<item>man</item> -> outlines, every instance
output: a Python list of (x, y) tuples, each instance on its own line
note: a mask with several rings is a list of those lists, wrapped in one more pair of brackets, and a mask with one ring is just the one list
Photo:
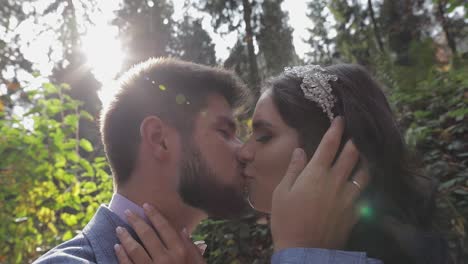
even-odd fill
[[(175, 230), (187, 229), (190, 233), (200, 221), (208, 216), (229, 218), (238, 215), (246, 208), (242, 194), (243, 182), (236, 154), (241, 144), (235, 133), (234, 111), (245, 99), (246, 89), (236, 76), (226, 70), (170, 59), (151, 59), (135, 67), (124, 75), (114, 99), (104, 110), (101, 119), (101, 130), (102, 138), (114, 178), (115, 192), (109, 206), (102, 205), (80, 235), (54, 248), (39, 259), (36, 263), (116, 263), (114, 245), (119, 243), (115, 230), (120, 235), (125, 234), (138, 240), (134, 230), (127, 222), (133, 217), (130, 211), (144, 218), (142, 204), (147, 203), (155, 205)], [(305, 256), (311, 260), (318, 254), (336, 256), (336, 251), (298, 248), (330, 248), (337, 241), (346, 236), (349, 228), (344, 228), (342, 233), (336, 231), (341, 229), (329, 224), (347, 227), (350, 221), (336, 219), (319, 223), (314, 233), (303, 233), (288, 225), (290, 215), (295, 214), (294, 222), (300, 226), (301, 221), (314, 225), (309, 208), (289, 206), (305, 198), (308, 192), (291, 191), (290, 185), (285, 185), (284, 190), (277, 191), (272, 216), (274, 241), (278, 251), (272, 258), (277, 263), (288, 261), (303, 261)], [(312, 211), (334, 211), (342, 207), (338, 201), (312, 203)], [(295, 179), (306, 163), (295, 158), (285, 179)], [(362, 253), (349, 253), (342, 259), (329, 258), (334, 261), (365, 261)], [(311, 163), (299, 177), (306, 178), (318, 163)], [(318, 170), (323, 178), (329, 176), (329, 170)], [(339, 129), (335, 128), (329, 137), (333, 139), (335, 134)], [(153, 222), (146, 218), (148, 223)]]

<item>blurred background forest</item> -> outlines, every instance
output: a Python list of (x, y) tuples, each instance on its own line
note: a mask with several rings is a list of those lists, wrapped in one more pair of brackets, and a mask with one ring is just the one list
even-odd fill
[[(87, 0), (0, 0), (0, 263), (28, 263), (59, 243), (74, 236), (93, 215), (99, 204), (108, 202), (112, 194), (112, 182), (99, 138), (97, 120), (101, 108), (112, 93), (112, 80), (135, 63), (152, 56), (172, 56), (209, 65), (220, 65), (235, 70), (257, 95), (263, 80), (282, 71), (285, 66), (307, 63), (329, 64), (345, 62), (362, 64), (387, 86), (386, 90), (408, 144), (420, 155), (426, 173), (440, 181), (437, 197), (437, 217), (433, 225), (448, 238), (452, 263), (468, 263), (467, 223), (468, 212), (468, 2), (461, 0), (229, 0), (131, 0), (109, 1)], [(242, 221), (203, 221), (194, 238), (207, 240), (208, 248), (205, 255), (209, 263), (269, 263), (271, 244), (267, 218), (253, 214)]]

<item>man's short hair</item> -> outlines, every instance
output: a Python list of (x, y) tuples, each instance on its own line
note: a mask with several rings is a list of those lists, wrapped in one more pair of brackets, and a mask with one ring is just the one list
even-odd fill
[(107, 157), (117, 184), (122, 184), (127, 181), (135, 165), (140, 139), (140, 123), (148, 116), (155, 115), (175, 128), (185, 137), (191, 133), (195, 116), (205, 107), (208, 95), (217, 94), (223, 96), (234, 109), (242, 105), (247, 97), (248, 93), (244, 83), (233, 73), (221, 68), (206, 66), (170, 58), (152, 58), (135, 66), (120, 78), (118, 90), (109, 105), (105, 107), (101, 113), (101, 135)]

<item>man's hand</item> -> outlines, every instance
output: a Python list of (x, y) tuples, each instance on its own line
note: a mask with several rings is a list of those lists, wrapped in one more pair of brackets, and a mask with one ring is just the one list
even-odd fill
[(273, 193), (271, 221), (271, 228), (276, 252), (285, 248), (301, 247), (314, 248), (337, 249), (343, 247), (347, 240), (350, 232), (359, 219), (359, 215), (356, 211), (355, 202), (361, 191), (367, 184), (369, 180), (367, 168), (360, 168), (350, 182), (349, 177), (355, 165), (359, 159), (359, 153), (351, 141), (347, 142), (337, 161), (333, 164), (334, 159), (339, 148), (344, 126), (343, 118), (339, 117), (333, 121), (331, 126), (323, 137), (321, 142), (310, 162), (305, 167), (306, 161), (305, 152), (301, 149), (295, 149), (285, 176)]
[(132, 237), (123, 227), (118, 227), (116, 231), (121, 244), (115, 246), (115, 253), (120, 264), (144, 263), (171, 264), (194, 263), (200, 264), (205, 263), (200, 248), (193, 244), (188, 235), (185, 231), (178, 233), (164, 217), (152, 205), (144, 204), (145, 213), (151, 223), (158, 232), (158, 234), (154, 231), (152, 227), (139, 217), (129, 211), (126, 211), (128, 221), (135, 231), (142, 242), (145, 248), (132, 238)]

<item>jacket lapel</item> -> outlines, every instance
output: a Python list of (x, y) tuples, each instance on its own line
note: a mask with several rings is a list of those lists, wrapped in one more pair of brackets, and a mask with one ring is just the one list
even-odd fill
[(117, 259), (114, 252), (114, 244), (120, 243), (116, 235), (115, 229), (119, 226), (126, 228), (134, 236), (134, 232), (130, 226), (124, 222), (115, 214), (110, 211), (105, 205), (101, 205), (91, 220), (86, 226), (83, 231), (84, 236), (88, 239), (94, 252), (97, 263), (117, 263)]

